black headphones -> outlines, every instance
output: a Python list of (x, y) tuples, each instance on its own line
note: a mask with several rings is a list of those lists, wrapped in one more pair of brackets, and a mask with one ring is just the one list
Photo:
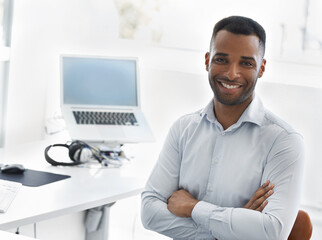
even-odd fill
[[(56, 144), (50, 145), (46, 147), (44, 152), (45, 158), (47, 162), (54, 166), (73, 166), (81, 164), (88, 160), (93, 158), (100, 162), (101, 164), (104, 159), (100, 151), (92, 147), (86, 143), (78, 140), (77, 141), (73, 141), (70, 145), (66, 144)], [(54, 160), (49, 156), (48, 152), (51, 148), (52, 147), (66, 147), (69, 151), (69, 158), (73, 161), (69, 163), (65, 162), (58, 162)]]

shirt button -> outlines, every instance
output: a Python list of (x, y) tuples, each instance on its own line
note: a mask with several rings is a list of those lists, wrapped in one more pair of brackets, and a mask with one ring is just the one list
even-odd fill
[(222, 132), (222, 136), (226, 135), (225, 134), (225, 132)]
[(213, 189), (210, 185), (210, 187), (208, 187), (208, 191), (211, 192), (213, 191)]
[(215, 158), (215, 163), (218, 163), (219, 161), (219, 159), (217, 158)]

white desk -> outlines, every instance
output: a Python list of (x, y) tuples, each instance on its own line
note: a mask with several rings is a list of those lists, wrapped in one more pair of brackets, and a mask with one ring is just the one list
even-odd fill
[[(146, 179), (145, 177), (135, 176), (135, 172), (131, 170), (135, 164), (126, 165), (119, 169), (94, 169), (74, 167), (55, 167), (48, 164), (44, 158), (44, 149), (50, 143), (46, 142), (32, 143), (12, 148), (0, 149), (0, 163), (22, 163), (26, 168), (30, 169), (70, 175), (70, 178), (59, 181), (38, 187), (29, 187), (23, 186), (6, 213), (0, 215), (0, 229), (5, 230), (41, 221), (52, 218), (85, 210), (117, 201), (118, 200), (139, 194), (143, 189)], [(67, 160), (67, 149), (64, 155)], [(51, 151), (59, 151), (54, 148)]]

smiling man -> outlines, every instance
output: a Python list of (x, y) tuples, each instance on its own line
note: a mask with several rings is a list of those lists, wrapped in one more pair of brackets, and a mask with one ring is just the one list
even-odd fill
[(304, 157), (302, 137), (287, 124), (264, 108), (259, 98), (254, 92), (257, 80), (264, 75), (266, 60), (264, 59), (266, 35), (261, 25), (249, 18), (234, 16), (219, 21), (214, 28), (209, 51), (205, 56), (205, 63), (210, 85), (215, 96), (205, 108), (194, 113), (186, 115), (177, 120), (171, 128), (156, 165), (142, 194), (142, 222), (145, 227), (175, 239), (248, 239), (262, 240), (267, 239), (287, 239), (297, 215), (300, 202)]

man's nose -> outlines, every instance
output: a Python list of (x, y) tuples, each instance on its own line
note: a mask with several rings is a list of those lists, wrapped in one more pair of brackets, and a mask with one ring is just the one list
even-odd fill
[(239, 68), (237, 64), (230, 64), (228, 67), (227, 72), (227, 76), (229, 79), (230, 80), (234, 80), (240, 76), (240, 72)]

